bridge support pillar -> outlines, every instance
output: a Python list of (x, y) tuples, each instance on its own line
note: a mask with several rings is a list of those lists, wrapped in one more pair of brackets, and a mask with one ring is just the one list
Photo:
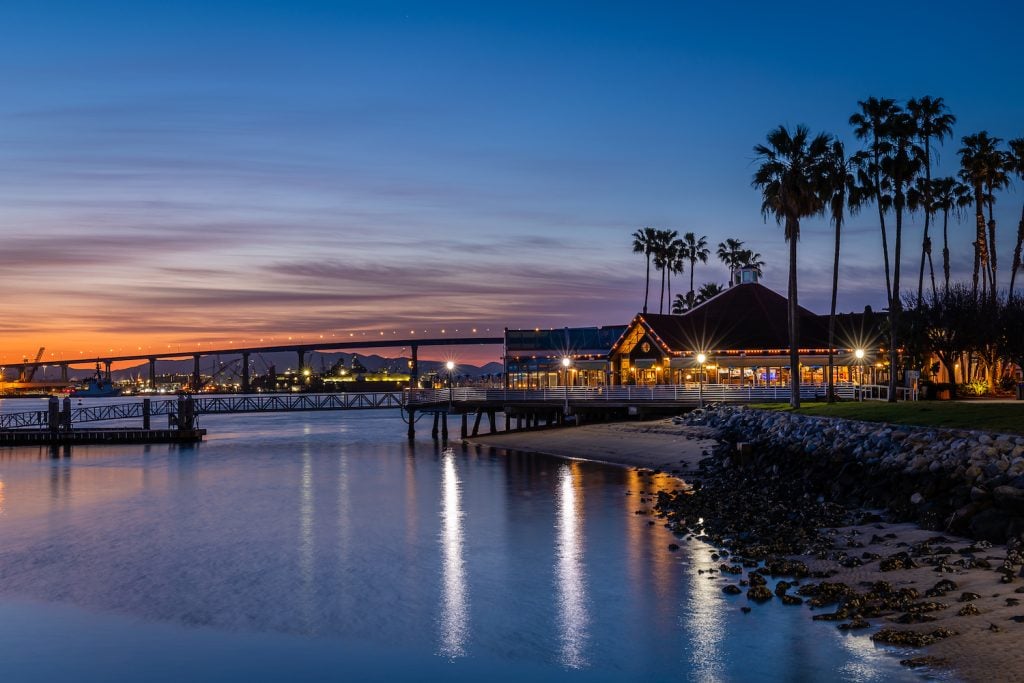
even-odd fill
[(61, 377), (61, 382), (68, 382), (68, 364), (64, 363), (60, 365)]
[(151, 427), (151, 399), (144, 397), (142, 405), (143, 429), (149, 430)]
[(300, 349), (301, 350), (297, 350), (298, 362), (297, 373), (300, 375), (305, 367), (305, 351)]
[(148, 359), (149, 379), (149, 385), (151, 389), (155, 389), (156, 385), (156, 357), (152, 357)]
[(494, 410), (490, 410), (487, 414), (488, 415), (489, 429), (489, 433), (493, 434), (497, 432), (495, 423), (496, 419), (495, 412)]
[(433, 416), (433, 425), (431, 435), (433, 440), (437, 440), (439, 435), (439, 413), (434, 411)]
[(466, 439), (468, 435), (468, 413), (463, 412), (461, 415), (461, 426), (460, 435), (461, 439)]
[(193, 369), (192, 386), (191, 388), (193, 392), (199, 391), (201, 382), (200, 363), (201, 355), (195, 354), (193, 357), (194, 365)]
[(443, 442), (447, 442), (448, 438), (448, 413), (446, 412), (441, 414), (441, 437)]
[(108, 360), (104, 360), (104, 365), (105, 369), (104, 373), (106, 382), (110, 383), (111, 379), (111, 370), (112, 362)]
[(413, 408), (409, 408), (407, 412), (408, 422), (408, 440), (413, 441), (415, 437), (415, 411)]
[[(243, 394), (248, 394), (251, 390), (249, 359), (250, 354), (247, 352), (242, 353), (242, 384), (241, 389)], [(411, 410), (410, 412), (410, 421), (411, 419)], [(411, 428), (411, 420), (410, 422), (410, 430)]]
[(411, 345), (410, 379), (409, 389), (414, 389), (418, 387), (418, 345)]
[(477, 436), (479, 431), (479, 427), (481, 419), (483, 412), (483, 408), (478, 408), (475, 417), (474, 424), (472, 430), (472, 435)]

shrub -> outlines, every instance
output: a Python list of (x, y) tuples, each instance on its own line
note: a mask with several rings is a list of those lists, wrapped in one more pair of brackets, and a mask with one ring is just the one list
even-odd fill
[(972, 380), (970, 382), (958, 385), (958, 393), (963, 396), (981, 396), (986, 395), (989, 391), (989, 386), (985, 380)]

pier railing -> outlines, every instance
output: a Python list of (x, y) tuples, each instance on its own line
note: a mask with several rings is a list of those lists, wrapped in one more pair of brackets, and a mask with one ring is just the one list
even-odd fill
[[(271, 412), (284, 412), (397, 408), (402, 407), (403, 396), (401, 392), (381, 392), (363, 393), (351, 392), (324, 394), (282, 394), (200, 397), (193, 397), (194, 415)], [(72, 424), (91, 422), (139, 419), (144, 419), (148, 416), (176, 415), (178, 410), (178, 398), (170, 399), (144, 399), (139, 401), (75, 407), (70, 410)], [(48, 411), (30, 411), (16, 413), (0, 414), (0, 429), (48, 429), (51, 425)]]
[[(791, 395), (789, 386), (767, 387), (739, 386), (720, 384), (682, 384), (676, 385), (582, 387), (578, 386), (558, 386), (539, 389), (493, 389), (456, 387), (448, 389), (414, 389), (405, 391), (405, 403), (410, 406), (424, 405), (480, 403), (566, 403), (572, 404), (593, 403), (642, 403), (646, 402), (675, 403), (686, 406), (708, 403), (750, 403), (787, 401)], [(800, 398), (810, 400), (826, 396), (826, 385), (806, 384), (800, 387)], [(839, 384), (834, 388), (838, 397), (848, 399), (855, 398), (855, 386), (848, 384)]]

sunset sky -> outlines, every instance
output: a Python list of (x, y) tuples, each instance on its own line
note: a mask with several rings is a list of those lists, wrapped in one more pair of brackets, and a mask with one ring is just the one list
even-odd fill
[[(847, 10), (821, 10), (818, 3), (731, 3), (723, 10), (716, 3), (472, 2), (52, 2), (6, 3), (2, 15), (0, 123), (0, 363), (14, 362), (46, 345), (48, 359), (245, 341), (345, 337), (352, 333), (435, 334), (441, 329), (623, 324), (643, 305), (644, 259), (631, 253), (630, 233), (647, 225), (706, 234), (711, 244), (736, 236), (765, 257), (765, 284), (784, 292), (787, 254), (780, 227), (761, 219), (759, 193), (750, 187), (755, 146), (773, 126), (803, 123), (854, 142), (846, 119), (866, 96), (942, 96), (959, 119), (953, 141), (940, 148), (939, 174), (955, 171), (960, 136), (983, 129), (1004, 139), (1024, 136), (1020, 5), (1003, 2), (842, 4)], [(844, 252), (840, 309), (882, 308), (884, 285), (878, 228), (873, 207), (850, 220)], [(800, 302), (819, 313), (827, 311), (833, 237), (825, 220), (807, 222), (801, 243)], [(999, 194), (997, 238), (1003, 286), (1024, 192)], [(906, 228), (904, 283), (916, 282), (920, 223)], [(970, 225), (954, 228), (956, 270), (970, 276)], [(696, 283), (726, 281), (726, 269), (715, 261), (697, 268)], [(685, 292), (688, 272), (672, 288)]]

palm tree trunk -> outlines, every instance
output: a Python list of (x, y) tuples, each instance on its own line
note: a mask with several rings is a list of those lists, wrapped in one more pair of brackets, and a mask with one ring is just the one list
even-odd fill
[(691, 259), (691, 264), (690, 287), (690, 297), (692, 301), (694, 289), (694, 270), (696, 259)]
[(917, 300), (919, 306), (923, 297), (923, 291), (925, 264), (927, 254), (929, 250), (929, 226), (930, 210), (926, 209), (925, 214), (925, 223), (923, 235), (922, 248), (919, 275), (919, 280), (917, 294)]
[(649, 283), (650, 279), (650, 252), (647, 252), (646, 284), (645, 287), (645, 296), (643, 308), (643, 314), (646, 315), (648, 310)]
[(950, 277), (950, 254), (948, 244), (948, 221), (949, 209), (945, 207), (944, 212), (943, 239), (943, 258), (944, 280), (944, 290), (948, 294)]
[(787, 218), (787, 232), (790, 244), (789, 269), (788, 312), (789, 317), (791, 388), (790, 406), (794, 408), (800, 407), (799, 333), (797, 278), (797, 236), (799, 232), (799, 221)]
[(659, 314), (663, 314), (663, 309), (665, 293), (666, 269), (665, 267), (662, 267), (661, 287), (659, 307)]
[(979, 269), (985, 268), (987, 273), (987, 255), (984, 214), (983, 206), (982, 191), (979, 183), (975, 188), (976, 241), (975, 263), (972, 282), (973, 284), (972, 294), (975, 299), (977, 296)]
[(988, 202), (989, 217), (988, 228), (989, 239), (988, 244), (988, 250), (991, 276), (990, 283), (992, 300), (995, 301), (997, 292), (997, 254), (995, 238), (996, 224), (993, 214), (993, 200), (990, 187), (990, 192)]
[(896, 224), (895, 231), (894, 260), (892, 286), (893, 286), (890, 305), (890, 369), (888, 402), (896, 402), (897, 375), (898, 369), (898, 334), (899, 314), (901, 307), (900, 293), (899, 289), (901, 256), (902, 218), (902, 197), (898, 197), (895, 215)]
[(829, 348), (828, 355), (827, 400), (830, 404), (835, 401), (834, 384), (834, 337), (838, 282), (841, 235), (841, 219), (835, 221), (835, 245), (831, 303), (829, 320), (828, 339)]
[(1021, 219), (1018, 225), (1018, 230), (1016, 243), (1012, 263), (1008, 298), (1013, 299), (1014, 286), (1017, 272), (1021, 269), (1022, 249), (1022, 245), (1024, 245), (1024, 207), (1022, 207), (1022, 214)]
[(667, 273), (667, 297), (669, 308), (669, 313), (671, 313), (672, 296), (671, 291), (671, 275), (672, 271), (671, 267), (666, 267)]

